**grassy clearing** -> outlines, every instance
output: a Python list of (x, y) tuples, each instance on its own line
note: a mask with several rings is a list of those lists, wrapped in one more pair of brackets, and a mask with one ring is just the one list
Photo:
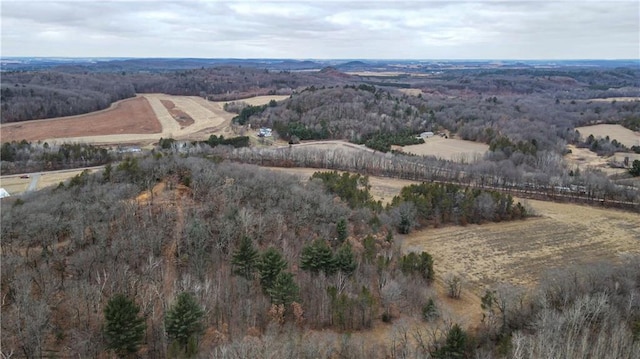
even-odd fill
[(527, 202), (541, 217), (519, 221), (459, 227), (455, 226), (417, 231), (404, 238), (403, 247), (404, 251), (425, 250), (434, 255), (436, 269), (441, 273), (451, 272), (464, 274), (470, 284), (480, 289), (499, 282), (507, 282), (524, 285), (533, 285), (543, 272), (550, 269), (564, 267), (571, 264), (582, 264), (605, 260), (615, 261), (622, 256), (633, 253), (640, 254), (640, 219), (637, 214), (607, 209), (602, 209), (585, 206), (538, 201)]
[(403, 147), (403, 152), (423, 156), (427, 155), (454, 161), (463, 162), (473, 162), (475, 158), (483, 156), (485, 152), (489, 149), (488, 145), (481, 143), (470, 141), (446, 138), (435, 136), (424, 140), (425, 144), (412, 145)]
[(590, 126), (578, 127), (576, 128), (580, 133), (583, 138), (587, 138), (589, 135), (593, 134), (596, 138), (600, 137), (605, 138), (607, 135), (612, 141), (614, 139), (628, 147), (640, 145), (640, 134), (630, 130), (620, 125), (608, 124), (599, 124)]
[(13, 175), (11, 176), (3, 176), (0, 180), (0, 187), (5, 189), (10, 195), (14, 195), (22, 193), (26, 190), (32, 180), (30, 178), (26, 179), (19, 178), (19, 175)]

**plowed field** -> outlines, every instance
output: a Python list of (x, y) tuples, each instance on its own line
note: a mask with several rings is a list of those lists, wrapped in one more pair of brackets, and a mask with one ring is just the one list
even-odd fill
[(24, 139), (28, 141), (48, 140), (58, 138), (129, 134), (150, 134), (162, 132), (162, 127), (146, 98), (138, 96), (134, 98), (123, 100), (116, 103), (109, 108), (104, 110), (82, 115), (51, 119), (6, 124), (2, 125), (2, 142), (19, 141)]

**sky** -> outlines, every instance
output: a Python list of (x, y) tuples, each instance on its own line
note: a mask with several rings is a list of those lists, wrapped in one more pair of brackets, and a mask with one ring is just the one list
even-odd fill
[(195, 1), (191, 0), (157, 1), (103, 1), (81, 0), (61, 1), (1, 0), (1, 56), (60, 57), (284, 58), (305, 59), (640, 59), (640, 0), (522, 1), (518, 0), (438, 1), (337, 1)]

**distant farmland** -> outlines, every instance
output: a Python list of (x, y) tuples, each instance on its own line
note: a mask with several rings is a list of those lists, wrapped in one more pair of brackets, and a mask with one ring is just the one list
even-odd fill
[(2, 125), (2, 142), (18, 141), (23, 140), (34, 141), (70, 137), (82, 137), (127, 134), (150, 134), (162, 132), (162, 127), (146, 98), (138, 95), (136, 98), (123, 100), (115, 103), (107, 109), (82, 115), (33, 121), (19, 122)]
[[(162, 137), (170, 137), (178, 139), (205, 139), (211, 134), (227, 134), (231, 121), (235, 114), (224, 111), (224, 102), (212, 102), (196, 96), (176, 96), (161, 94), (144, 94), (132, 99), (122, 100), (112, 105), (109, 109), (75, 116), (6, 124), (2, 125), (2, 142), (22, 141), (78, 142), (100, 144), (149, 144), (157, 141)], [(237, 101), (257, 105), (265, 104), (272, 100), (281, 100), (288, 96), (259, 96), (253, 98)]]

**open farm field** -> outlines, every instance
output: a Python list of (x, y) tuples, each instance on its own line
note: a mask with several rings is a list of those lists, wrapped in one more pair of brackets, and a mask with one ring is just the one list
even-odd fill
[(411, 77), (429, 77), (430, 74), (399, 71), (347, 71), (346, 74), (355, 76), (366, 77), (396, 77), (400, 76)]
[[(155, 142), (161, 137), (171, 137), (176, 139), (203, 140), (212, 134), (230, 135), (228, 129), (235, 114), (224, 111), (223, 107), (226, 102), (212, 102), (196, 96), (176, 96), (161, 94), (144, 94), (132, 99), (120, 101), (108, 109), (92, 113), (69, 117), (6, 124), (2, 124), (2, 142), (19, 141), (24, 139), (28, 141), (69, 142), (77, 142), (99, 144), (138, 144), (145, 145)], [(266, 104), (273, 100), (282, 100), (288, 96), (259, 96), (241, 101), (256, 105)]]
[(436, 269), (442, 274), (449, 272), (463, 274), (469, 284), (477, 288), (480, 292), (487, 286), (502, 282), (525, 285), (533, 285), (545, 271), (577, 264), (586, 264), (604, 260), (615, 261), (621, 257), (630, 254), (640, 254), (640, 217), (634, 213), (576, 205), (528, 200), (528, 205), (535, 210), (540, 217), (519, 221), (478, 225), (471, 225), (463, 227), (455, 226), (417, 231), (403, 238), (403, 251), (427, 251), (434, 256)]
[[(418, 183), (420, 182), (407, 180), (397, 179), (383, 177), (369, 176), (369, 183), (371, 187), (370, 191), (375, 201), (381, 200), (383, 204), (390, 203), (394, 196), (398, 195), (403, 187)], [(302, 181), (307, 181), (316, 172), (332, 171), (331, 170), (308, 168), (290, 168), (268, 167), (271, 170), (297, 175)]]
[(19, 141), (24, 139), (28, 141), (49, 140), (59, 138), (130, 134), (152, 134), (162, 132), (162, 127), (148, 101), (142, 95), (135, 98), (123, 100), (118, 102), (108, 109), (87, 114), (68, 117), (6, 124), (2, 124), (2, 142)]
[(0, 177), (0, 187), (5, 189), (10, 195), (14, 195), (22, 193), (26, 191), (31, 181), (31, 178), (20, 178), (19, 175), (12, 175), (10, 176), (4, 176)]
[(576, 128), (584, 139), (585, 138), (592, 134), (596, 137), (603, 137), (609, 136), (612, 141), (614, 139), (628, 147), (640, 145), (640, 133), (632, 131), (620, 125), (608, 124), (599, 124), (590, 126), (578, 127)]
[(612, 97), (608, 98), (599, 98), (589, 99), (589, 101), (598, 102), (605, 102), (618, 101), (625, 102), (640, 101), (640, 97)]
[(639, 160), (640, 160), (640, 154), (635, 153), (617, 152), (613, 154), (613, 159), (615, 162), (622, 163), (624, 162), (625, 158), (628, 158), (630, 164), (634, 162), (632, 161)]
[(324, 141), (315, 141), (303, 142), (292, 146), (292, 150), (295, 150), (297, 148), (311, 148), (325, 151), (336, 150), (342, 150), (348, 152), (354, 152), (365, 151), (374, 152), (374, 150), (368, 148), (363, 145), (360, 145), (344, 141), (338, 140), (326, 140)]
[[(586, 148), (579, 148), (572, 145), (568, 145), (567, 148), (572, 152), (565, 155), (564, 157), (567, 163), (572, 167), (578, 167), (582, 169), (589, 168), (596, 168), (610, 175), (622, 173), (626, 172), (628, 170), (621, 168), (611, 168), (608, 163), (610, 159), (609, 157), (605, 157), (599, 156), (594, 152)], [(617, 155), (614, 159), (617, 160), (621, 157)]]
[(413, 88), (409, 88), (407, 89), (398, 89), (398, 91), (404, 94), (412, 96), (416, 96), (416, 97), (423, 94), (423, 91), (420, 89)]
[(477, 156), (482, 157), (489, 148), (486, 144), (470, 141), (435, 136), (424, 140), (424, 144), (411, 145), (402, 147), (403, 152), (423, 156), (433, 156), (449, 160), (463, 162), (473, 162)]
[(268, 104), (271, 100), (280, 101), (281, 101), (290, 97), (291, 96), (285, 95), (269, 95), (265, 96), (259, 96), (231, 101), (227, 101), (224, 103), (229, 102), (243, 102), (253, 106), (258, 106)]
[[(43, 172), (40, 177), (38, 181), (37, 188), (39, 190), (51, 186), (56, 186), (61, 182), (65, 182), (69, 180), (73, 177), (81, 173), (86, 169), (81, 169), (75, 170), (68, 170), (48, 172)], [(100, 168), (91, 168), (87, 170), (90, 173), (94, 173), (101, 170)]]
[(194, 122), (192, 118), (181, 110), (176, 108), (174, 102), (167, 100), (161, 100), (161, 102), (170, 113), (173, 117), (181, 126), (181, 128), (187, 127), (193, 124)]
[(51, 186), (57, 185), (61, 182), (65, 182), (87, 169), (91, 174), (101, 170), (102, 167), (87, 168), (43, 172), (36, 174), (31, 173), (29, 178), (20, 178), (19, 174), (0, 177), (0, 187), (4, 188), (12, 195), (18, 195), (24, 193), (34, 178), (37, 182), (34, 190), (39, 190)]

